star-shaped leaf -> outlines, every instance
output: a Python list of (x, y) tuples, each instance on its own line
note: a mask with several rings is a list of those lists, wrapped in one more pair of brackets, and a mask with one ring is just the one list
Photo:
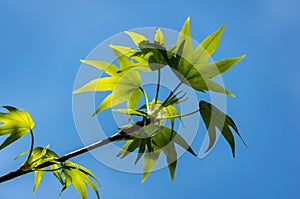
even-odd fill
[(187, 18), (179, 34), (177, 43), (175, 51), (176, 55), (171, 58), (171, 62), (174, 64), (168, 65), (173, 68), (175, 73), (182, 82), (186, 84), (199, 91), (207, 91), (209, 90), (217, 92), (224, 93), (231, 96), (235, 96), (231, 92), (225, 89), (210, 78), (212, 78), (219, 75), (223, 73), (245, 57), (245, 55), (236, 58), (232, 58), (226, 59), (216, 62), (208, 62), (210, 57), (215, 51), (220, 43), (220, 39), (225, 28), (225, 24), (215, 32), (210, 35), (203, 40), (195, 49), (193, 49), (192, 40), (190, 32), (190, 18)]
[(206, 152), (210, 150), (214, 145), (216, 140), (216, 128), (218, 128), (221, 133), (226, 140), (229, 144), (231, 148), (233, 157), (235, 157), (235, 142), (233, 134), (230, 128), (231, 127), (236, 133), (240, 138), (245, 146), (247, 147), (247, 146), (240, 134), (232, 118), (225, 114), (220, 110), (211, 104), (207, 102), (201, 100), (199, 104), (200, 112), (206, 127), (207, 128), (210, 141), (208, 148), (207, 147)]
[(143, 165), (143, 171), (142, 182), (144, 182), (154, 167), (162, 151), (166, 157), (171, 178), (172, 182), (174, 180), (174, 176), (177, 163), (177, 152), (175, 146), (177, 144), (195, 156), (197, 155), (193, 151), (188, 143), (175, 131), (167, 127), (152, 124), (147, 126), (142, 127), (137, 131), (129, 135), (135, 135), (136, 138), (127, 141), (117, 156), (123, 158), (132, 152), (138, 149), (138, 153), (137, 158), (135, 164), (144, 154)]
[[(20, 168), (22, 170), (33, 170), (34, 172), (34, 184), (33, 193), (35, 193), (40, 183), (45, 171), (46, 171), (46, 168), (39, 168), (38, 166), (46, 162), (52, 162), (53, 164), (49, 166), (49, 168), (53, 175), (58, 179), (61, 184), (64, 184), (63, 180), (61, 176), (60, 171), (61, 166), (59, 162), (56, 162), (55, 158), (56, 159), (60, 157), (53, 151), (49, 149), (49, 145), (45, 146), (47, 147), (37, 147), (32, 150), (31, 155), (29, 158), (24, 161)], [(15, 159), (30, 153), (30, 151), (26, 151), (18, 155)]]
[(4, 108), (8, 110), (8, 112), (0, 112), (0, 136), (9, 134), (9, 136), (2, 144), (1, 143), (0, 150), (6, 147), (20, 138), (29, 133), (34, 126), (34, 122), (33, 120), (27, 111), (23, 110), (19, 110), (13, 107), (9, 106), (5, 106), (1, 107)]
[[(138, 50), (131, 48), (123, 46), (119, 46), (111, 45), (112, 48), (119, 50), (122, 54), (127, 56), (131, 58), (136, 61), (141, 62), (141, 60), (144, 60), (147, 64), (144, 63), (143, 67), (137, 65), (134, 67), (138, 70), (147, 71), (151, 71), (155, 70), (160, 69), (168, 65), (168, 60), (172, 57), (174, 53), (170, 50), (166, 50), (165, 40), (164, 36), (162, 32), (158, 27), (155, 32), (154, 38), (154, 42), (152, 42), (143, 35), (133, 32), (125, 32), (132, 40), (135, 45), (139, 48)], [(147, 65), (149, 67), (144, 67)]]
[(72, 184), (75, 188), (81, 197), (82, 199), (86, 199), (87, 198), (87, 194), (86, 185), (87, 185), (95, 192), (98, 199), (100, 199), (100, 197), (98, 189), (94, 182), (90, 179), (90, 178), (94, 179), (100, 186), (100, 184), (98, 180), (92, 172), (84, 167), (74, 163), (70, 161), (67, 161), (63, 163), (62, 170), (64, 180), (64, 184), (61, 193)]
[(95, 79), (89, 82), (80, 88), (72, 92), (75, 94), (83, 92), (93, 92), (108, 91), (112, 91), (100, 104), (94, 114), (94, 115), (105, 109), (110, 108), (125, 101), (127, 101), (131, 99), (135, 99), (135, 101), (128, 104), (128, 106), (132, 107), (137, 104), (140, 97), (140, 89), (141, 79), (138, 71), (132, 70), (127, 69), (137, 64), (130, 60), (124, 55), (117, 50), (113, 49), (120, 67), (110, 63), (106, 62), (91, 60), (81, 60), (81, 62), (88, 64), (102, 70), (111, 77), (104, 77)]

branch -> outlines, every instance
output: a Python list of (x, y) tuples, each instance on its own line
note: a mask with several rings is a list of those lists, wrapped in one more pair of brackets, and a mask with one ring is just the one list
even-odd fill
[[(131, 137), (127, 134), (135, 131), (138, 127), (139, 129), (139, 125), (133, 125), (133, 126), (119, 132), (109, 137), (99, 141), (90, 145), (71, 152), (62, 156), (61, 156), (54, 161), (60, 162), (64, 162), (69, 159), (87, 152), (94, 149), (98, 148), (115, 141), (126, 139), (131, 139)], [(11, 180), (18, 177), (34, 171), (34, 170), (44, 168), (57, 163), (53, 162), (45, 162), (37, 166), (33, 169), (29, 170), (24, 170), (21, 168), (6, 174), (0, 177), (0, 183)]]

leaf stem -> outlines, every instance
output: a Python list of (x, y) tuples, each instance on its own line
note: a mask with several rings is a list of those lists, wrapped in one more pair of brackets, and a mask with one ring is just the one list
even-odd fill
[(170, 93), (166, 99), (164, 101), (159, 108), (159, 112), (163, 107), (174, 94), (179, 88), (182, 84), (182, 82), (181, 82), (179, 83), (178, 84), (174, 89), (173, 91), (170, 91)]
[(164, 119), (170, 119), (184, 117), (191, 115), (192, 115), (199, 112), (201, 110), (199, 109), (196, 110), (189, 113), (177, 115), (174, 116), (164, 117)]
[(157, 85), (155, 99), (154, 104), (158, 103), (157, 102), (159, 93), (160, 87), (161, 71), (162, 70), (158, 69), (158, 74)]
[(149, 101), (148, 97), (146, 93), (142, 87), (139, 87), (143, 94), (145, 98), (147, 110), (147, 113), (149, 113), (150, 109), (149, 105)]
[(39, 169), (35, 169), (35, 171), (40, 171), (47, 172), (51, 172), (60, 170), (64, 167), (58, 167), (60, 168), (52, 169), (45, 169), (47, 170)]
[(30, 159), (33, 151), (34, 143), (34, 135), (32, 129), (30, 129), (31, 140), (31, 144), (30, 149), (28, 156), (24, 165), (26, 165)]

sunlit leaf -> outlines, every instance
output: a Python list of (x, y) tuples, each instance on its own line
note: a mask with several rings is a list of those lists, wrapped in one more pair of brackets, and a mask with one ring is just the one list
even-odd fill
[(4, 106), (0, 108), (4, 108), (8, 110), (7, 114), (4, 112), (0, 112), (0, 136), (9, 134), (9, 136), (0, 146), (0, 150), (6, 147), (20, 138), (29, 133), (34, 126), (34, 122), (29, 114), (29, 113), (24, 110), (19, 110), (13, 107), (9, 106)]
[(235, 64), (242, 60), (244, 57), (245, 59), (245, 55), (242, 55), (242, 56), (234, 58), (230, 58), (215, 62), (207, 64), (206, 64), (200, 69), (201, 73), (204, 77), (211, 78), (212, 78), (221, 74), (225, 72), (229, 69)]
[(57, 164), (53, 164), (55, 165), (50, 165), (49, 167), (51, 171), (52, 169), (52, 173), (58, 180), (62, 185), (64, 184), (61, 174), (60, 169), (61, 167)]
[(158, 152), (149, 152), (145, 153), (143, 161), (143, 169), (142, 182), (146, 182), (145, 181), (154, 167), (159, 157), (160, 153), (160, 151)]
[[(64, 184), (63, 180), (60, 173), (60, 163), (55, 160), (59, 157), (56, 153), (49, 149), (49, 145), (45, 146), (47, 147), (37, 147), (33, 149), (30, 157), (24, 161), (20, 168), (22, 170), (30, 170), (34, 171), (34, 182), (33, 193), (35, 193), (40, 183), (44, 173), (46, 169), (45, 167), (41, 168), (37, 167), (45, 162), (49, 162), (54, 163), (50, 166), (49, 167), (53, 174), (59, 181), (62, 184)], [(31, 152), (29, 150), (18, 155), (15, 159), (28, 154)]]
[(113, 48), (119, 50), (122, 54), (131, 58), (140, 63), (130, 68), (137, 70), (144, 71), (151, 71), (155, 70), (160, 69), (168, 64), (168, 58), (172, 57), (174, 53), (171, 51), (166, 49), (165, 44), (164, 36), (160, 29), (158, 28), (155, 33), (154, 38), (154, 43), (150, 42), (146, 37), (140, 34), (132, 32), (126, 32), (130, 37), (135, 44), (139, 49), (140, 50), (138, 50), (123, 46), (110, 46)]
[(208, 63), (209, 58), (214, 52), (217, 48), (220, 42), (221, 37), (225, 27), (225, 24), (215, 32), (207, 37), (193, 50), (192, 40), (190, 32), (190, 18), (187, 18), (178, 36), (177, 47), (175, 48), (176, 56), (171, 57), (172, 64), (168, 66), (174, 69), (174, 71), (178, 78), (184, 83), (199, 91), (213, 91), (226, 94), (234, 97), (234, 94), (224, 88), (215, 82), (210, 79), (223, 73), (233, 66), (236, 63), (241, 60), (245, 57), (244, 55), (236, 58), (231, 58), (216, 62)]
[(39, 185), (44, 173), (45, 168), (43, 168), (37, 171), (34, 171), (34, 182), (33, 193), (35, 193)]
[(137, 106), (140, 100), (143, 93), (141, 89), (136, 89), (133, 93), (132, 91), (132, 95), (131, 95), (129, 100), (128, 101), (127, 105), (128, 109), (132, 109), (133, 110), (137, 109)]
[[(139, 95), (139, 91), (137, 91), (139, 88), (141, 83), (141, 79), (138, 71), (128, 70), (121, 70), (133, 66), (137, 64), (130, 60), (121, 52), (117, 49), (113, 49), (120, 67), (109, 63), (98, 61), (88, 60), (84, 60), (81, 62), (88, 64), (97, 68), (98, 69), (103, 70), (111, 77), (105, 77), (92, 80), (78, 89), (73, 92), (75, 94), (83, 92), (113, 91), (100, 103), (94, 114), (94, 115), (105, 109), (110, 108), (125, 101), (130, 100), (133, 95)], [(135, 101), (133, 105), (139, 103)]]
[(165, 40), (164, 36), (162, 32), (158, 27), (155, 32), (154, 41), (155, 42), (159, 44), (164, 47), (165, 47)]
[(135, 44), (137, 46), (139, 46), (140, 43), (144, 41), (145, 41), (149, 40), (144, 36), (140, 34), (133, 32), (125, 31), (125, 34), (129, 35), (132, 40)]
[(86, 185), (88, 185), (96, 194), (98, 199), (100, 199), (100, 197), (98, 189), (94, 183), (90, 178), (90, 177), (96, 181), (99, 185), (99, 182), (93, 173), (89, 170), (84, 167), (74, 163), (70, 161), (66, 161), (63, 165), (62, 172), (64, 177), (64, 181), (65, 183), (61, 191), (62, 192), (72, 184), (77, 191), (79, 195), (80, 195), (82, 199), (86, 199), (87, 198), (87, 194)]

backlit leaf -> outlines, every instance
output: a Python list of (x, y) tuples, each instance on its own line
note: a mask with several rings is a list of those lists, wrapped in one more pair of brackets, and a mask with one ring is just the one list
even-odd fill
[(155, 32), (154, 41), (155, 42), (156, 42), (162, 46), (166, 47), (165, 46), (165, 40), (164, 36), (162, 32), (158, 27)]
[[(99, 61), (87, 60), (81, 61), (91, 65), (98, 69), (103, 70), (111, 77), (105, 77), (92, 80), (78, 89), (73, 92), (75, 94), (83, 92), (111, 91), (113, 92), (107, 96), (100, 104), (93, 115), (94, 115), (105, 109), (111, 108), (116, 105), (129, 100), (134, 95), (139, 95), (139, 91), (137, 91), (139, 88), (141, 83), (141, 79), (138, 71), (126, 70), (121, 70), (129, 67), (129, 68), (137, 64), (130, 60), (121, 52), (117, 49), (112, 48), (115, 54), (120, 67), (109, 63)], [(136, 100), (133, 105), (138, 103)]]
[(87, 185), (95, 192), (98, 199), (100, 199), (99, 191), (94, 183), (89, 177), (92, 177), (99, 185), (99, 182), (95, 176), (91, 171), (80, 165), (74, 163), (70, 161), (67, 161), (63, 163), (63, 165), (62, 172), (64, 177), (64, 181), (65, 183), (61, 191), (62, 192), (72, 184), (77, 191), (79, 195), (80, 195), (82, 199), (86, 199), (87, 198), (87, 194), (86, 185)]
[(216, 62), (211, 63), (207, 63), (210, 57), (215, 51), (220, 43), (220, 39), (224, 30), (225, 24), (215, 32), (207, 37), (193, 50), (191, 34), (190, 33), (190, 17), (185, 22), (178, 37), (177, 46), (175, 49), (176, 55), (171, 58), (172, 65), (168, 65), (175, 70), (174, 71), (178, 78), (184, 83), (199, 91), (212, 91), (226, 94), (234, 97), (234, 94), (224, 88), (215, 82), (210, 79), (223, 73), (233, 66), (233, 65), (245, 57), (243, 56), (236, 58), (231, 58)]
[(239, 133), (237, 128), (233, 120), (227, 115), (211, 104), (207, 102), (201, 100), (199, 104), (200, 112), (206, 127), (207, 128), (210, 141), (208, 148), (207, 147), (206, 152), (208, 151), (214, 146), (216, 138), (216, 128), (218, 128), (221, 133), (231, 147), (233, 157), (235, 157), (235, 143), (233, 134), (230, 128), (231, 127), (236, 133), (240, 138), (245, 146), (247, 147), (246, 143), (244, 141)]
[(42, 169), (38, 170), (40, 171), (34, 171), (34, 182), (33, 193), (35, 193), (39, 185), (44, 173), (45, 168)]
[(29, 113), (24, 110), (19, 110), (13, 107), (9, 106), (5, 106), (1, 107), (4, 108), (8, 110), (7, 114), (4, 112), (0, 112), (0, 136), (9, 134), (9, 136), (0, 146), (0, 150), (4, 148), (14, 142), (28, 133), (29, 133), (34, 126), (34, 122), (29, 114)]

